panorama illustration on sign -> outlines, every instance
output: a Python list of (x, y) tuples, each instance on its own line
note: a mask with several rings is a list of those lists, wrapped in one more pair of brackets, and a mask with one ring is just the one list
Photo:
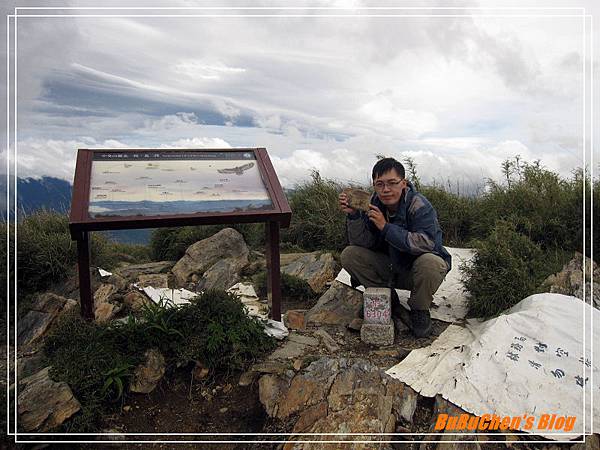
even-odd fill
[(133, 152), (115, 152), (95, 153), (92, 164), (88, 213), (92, 218), (107, 217), (175, 215), (179, 214), (240, 212), (245, 211), (272, 210), (273, 205), (259, 172), (253, 152), (151, 151)]

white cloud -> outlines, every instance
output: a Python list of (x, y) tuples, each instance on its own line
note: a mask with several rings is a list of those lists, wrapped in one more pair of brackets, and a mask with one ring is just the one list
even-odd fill
[(195, 137), (193, 138), (180, 139), (176, 141), (169, 145), (163, 145), (162, 148), (210, 148), (216, 149), (223, 148), (231, 148), (231, 145), (222, 139), (218, 138)]
[(457, 174), (478, 181), (487, 176), (498, 176), (500, 161), (517, 153), (566, 174), (580, 163), (582, 115), (581, 63), (581, 23), (580, 19), (504, 18), (250, 18), (127, 18), (27, 19), (19, 23), (19, 111), (19, 156), (24, 173), (53, 175), (72, 179), (74, 151), (79, 146), (119, 144), (134, 147), (267, 147), (285, 185), (307, 177), (311, 169), (342, 180), (365, 181), (376, 153), (413, 156), (422, 178), (439, 179)]

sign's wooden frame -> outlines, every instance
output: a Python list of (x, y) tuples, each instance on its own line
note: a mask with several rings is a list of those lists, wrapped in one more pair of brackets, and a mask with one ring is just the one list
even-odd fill
[[(81, 310), (82, 316), (88, 319), (94, 319), (90, 272), (90, 242), (89, 233), (93, 231), (168, 227), (215, 224), (254, 223), (265, 223), (266, 238), (267, 286), (272, 319), (281, 321), (281, 295), (279, 238), (280, 227), (288, 227), (291, 220), (291, 210), (265, 148), (235, 148), (227, 149), (78, 149), (69, 225), (72, 239), (77, 241)], [(220, 213), (210, 212), (153, 216), (117, 217), (101, 217), (91, 218), (88, 213), (90, 193), (90, 182), (94, 153), (118, 153), (161, 152), (161, 153), (178, 152), (212, 153), (219, 152), (250, 152), (254, 154), (262, 181), (271, 199), (273, 208), (269, 210), (262, 210), (227, 212)]]

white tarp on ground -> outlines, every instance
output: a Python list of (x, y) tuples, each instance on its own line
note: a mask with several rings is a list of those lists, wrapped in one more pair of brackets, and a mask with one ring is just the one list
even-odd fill
[[(525, 414), (538, 417), (545, 413), (578, 417), (571, 435), (542, 433), (535, 426), (530, 432), (558, 440), (570, 439), (583, 432), (585, 398), (585, 428), (588, 433), (592, 419), (596, 433), (600, 428), (600, 333), (597, 328), (600, 323), (600, 312), (575, 297), (546, 293), (529, 296), (499, 317), (486, 321), (468, 320), (465, 326), (451, 325), (428, 347), (414, 350), (401, 362), (387, 371), (389, 375), (406, 383), (422, 395), (430, 397), (440, 394), (449, 401), (478, 416), (485, 414), (496, 414), (500, 416), (521, 416)], [(592, 391), (594, 396), (592, 416), (589, 408)], [(592, 341), (596, 344), (592, 358)], [(586, 336), (584, 349), (584, 319)]]
[[(452, 256), (452, 268), (434, 296), (433, 303), (430, 311), (432, 318), (447, 322), (454, 322), (462, 319), (466, 316), (467, 308), (467, 299), (463, 284), (461, 280), (462, 273), (459, 268), (462, 263), (470, 261), (476, 253), (471, 249), (445, 247)], [(401, 303), (408, 308), (408, 299), (411, 292), (397, 289), (396, 291)], [(336, 280), (350, 286), (350, 276), (346, 270), (342, 269), (336, 278)], [(364, 291), (364, 287), (360, 286), (357, 290)]]

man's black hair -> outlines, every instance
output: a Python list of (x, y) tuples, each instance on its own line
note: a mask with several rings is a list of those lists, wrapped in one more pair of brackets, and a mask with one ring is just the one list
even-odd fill
[(374, 166), (372, 172), (372, 179), (374, 180), (390, 170), (395, 169), (401, 179), (405, 179), (405, 168), (400, 162), (393, 158), (381, 158)]

